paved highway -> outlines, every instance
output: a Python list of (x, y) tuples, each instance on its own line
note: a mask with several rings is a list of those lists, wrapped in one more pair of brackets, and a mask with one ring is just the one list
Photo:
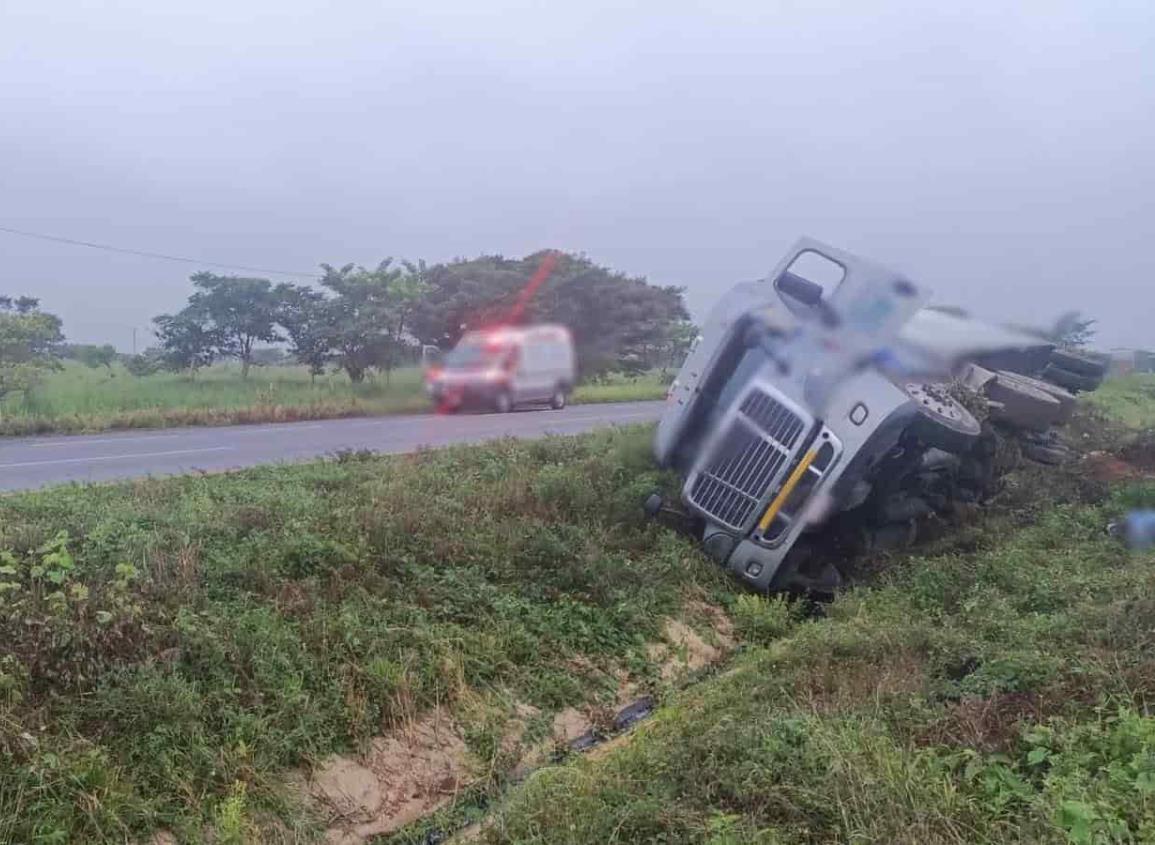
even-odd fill
[(650, 402), (575, 405), (561, 411), (529, 410), (506, 414), (392, 416), (264, 425), (146, 430), (85, 435), (0, 439), (0, 490), (21, 490), (68, 482), (97, 482), (144, 476), (170, 475), (198, 471), (220, 471), (266, 463), (308, 460), (347, 449), (367, 449), (384, 453), (415, 452), (418, 448), (482, 442), (507, 436), (531, 438), (552, 434), (576, 434), (613, 425), (628, 425), (656, 421), (664, 403)]

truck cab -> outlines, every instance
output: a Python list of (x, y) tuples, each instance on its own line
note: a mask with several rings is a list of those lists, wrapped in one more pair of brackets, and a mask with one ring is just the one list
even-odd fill
[[(925, 308), (926, 294), (894, 271), (810, 239), (801, 239), (766, 279), (736, 285), (715, 305), (671, 387), (653, 442), (656, 459), (682, 476), (681, 499), (707, 554), (751, 587), (760, 591), (835, 587), (840, 578), (830, 567), (808, 568), (808, 537), (837, 514), (864, 508), (882, 513), (909, 508), (911, 480), (933, 462), (977, 453), (983, 426), (942, 384), (903, 378), (903, 367), (875, 366), (863, 356), (895, 351), (936, 362), (957, 361), (966, 349), (1028, 348), (1039, 340), (992, 326), (977, 328), (963, 317)], [(815, 257), (827, 268), (815, 274), (802, 268)]]

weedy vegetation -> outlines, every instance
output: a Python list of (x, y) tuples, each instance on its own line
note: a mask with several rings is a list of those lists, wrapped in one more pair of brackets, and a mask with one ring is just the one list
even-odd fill
[[(0, 842), (125, 842), (161, 827), (196, 842), (204, 831), (319, 831), (285, 795), (285, 772), (365, 741), (430, 709), (486, 700), (530, 705), (545, 714), (616, 695), (619, 673), (657, 680), (658, 670), (645, 648), (688, 595), (717, 599), (729, 586), (679, 538), (643, 521), (636, 503), (661, 480), (649, 463), (647, 432), (635, 431), (380, 458), (355, 453), (304, 466), (262, 468), (225, 476), (191, 477), (99, 487), (72, 486), (0, 499), (0, 753)], [(481, 717), (465, 726), (473, 751), (485, 762), (499, 754), (494, 724)]]
[(779, 600), (739, 598), (736, 616), (753, 644), (723, 676), (684, 691), (626, 745), (607, 757), (540, 772), (504, 805), (488, 832), (489, 841), (557, 843), (653, 842), (766, 843), (857, 842), (931, 843), (1020, 842), (1147, 842), (1155, 840), (1155, 721), (1148, 713), (1155, 696), (1155, 667), (1150, 652), (1155, 621), (1155, 555), (1131, 555), (1103, 532), (1106, 521), (1127, 505), (1155, 502), (1155, 483), (1120, 490), (1105, 501), (1036, 505), (973, 526), (933, 550), (893, 563), (871, 582), (843, 594), (816, 617), (803, 618)]
[(1108, 380), (1096, 391), (1088, 397), (1092, 402), (1113, 417), (1133, 427), (1146, 428), (1155, 428), (1155, 374), (1132, 374)]
[(491, 843), (604, 843), (608, 842), (797, 843), (1155, 842), (1155, 664), (1151, 656), (1155, 618), (1155, 554), (1128, 551), (1104, 529), (1126, 509), (1155, 506), (1155, 457), (1148, 434), (1125, 433), (1092, 410), (1073, 425), (1074, 434), (1129, 461), (1128, 482), (1112, 487), (1094, 480), (1090, 462), (1055, 469), (1022, 465), (990, 507), (912, 553), (861, 560), (855, 585), (816, 613), (780, 598), (738, 597), (728, 604), (746, 646), (724, 674), (674, 694), (660, 714), (609, 755), (541, 771), (495, 810), (484, 837)]

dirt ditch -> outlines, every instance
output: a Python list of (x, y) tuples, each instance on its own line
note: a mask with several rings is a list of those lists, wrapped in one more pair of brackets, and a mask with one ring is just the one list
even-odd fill
[(327, 820), (326, 842), (332, 845), (359, 845), (373, 837), (392, 833), (450, 803), (462, 789), (474, 779), (478, 766), (470, 755), (458, 726), (447, 713), (437, 710), (396, 731), (373, 739), (365, 753), (356, 757), (334, 755), (321, 762), (304, 784), (307, 802)]
[[(484, 779), (483, 765), (469, 753), (462, 728), (449, 712), (437, 709), (393, 732), (374, 738), (361, 755), (333, 755), (320, 762), (309, 775), (298, 775), (293, 782), (307, 804), (326, 823), (325, 842), (331, 845), (361, 845), (376, 837), (392, 834), (446, 806)], [(547, 738), (527, 745), (524, 740), (529, 724), (541, 714), (529, 704), (515, 703), (500, 741), (502, 756), (515, 761), (508, 775), (513, 784), (572, 753), (588, 752), (601, 756), (624, 742), (630, 730), (654, 711), (658, 702), (622, 672), (615, 701), (609, 706), (568, 707), (554, 714)], [(657, 665), (662, 682), (671, 683), (724, 661), (735, 647), (732, 622), (722, 609), (697, 600), (686, 603), (685, 618), (664, 619), (661, 640), (650, 644), (646, 653)], [(484, 821), (456, 832), (450, 841), (448, 833), (436, 835), (432, 841), (468, 842), (478, 838), (486, 825)]]

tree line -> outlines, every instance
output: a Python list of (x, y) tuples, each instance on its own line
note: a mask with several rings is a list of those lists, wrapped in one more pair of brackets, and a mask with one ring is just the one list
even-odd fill
[[(274, 284), (266, 279), (199, 273), (190, 277), (195, 289), (183, 310), (154, 318), (159, 347), (152, 355), (157, 366), (192, 371), (222, 358), (238, 360), (245, 378), (261, 345), (284, 344), (292, 358), (318, 375), (330, 367), (342, 370), (357, 384), (373, 371), (388, 374), (426, 344), (451, 349), (466, 331), (505, 321), (547, 253), (539, 253), (520, 259), (486, 256), (431, 266), (418, 262), (385, 260), (372, 269), (353, 264), (321, 266), (324, 273), (317, 286), (290, 283)], [(595, 264), (584, 256), (559, 254), (549, 279), (518, 313), (519, 322), (560, 322), (571, 328), (584, 376), (615, 370), (642, 370), (676, 363), (694, 335), (680, 288), (656, 286)]]
[(163, 369), (191, 373), (220, 359), (239, 360), (243, 377), (254, 364), (286, 359), (303, 364), (316, 376), (331, 368), (344, 371), (354, 383), (377, 371), (388, 377), (395, 367), (418, 360), (425, 344), (450, 350), (466, 331), (506, 321), (515, 311), (520, 322), (560, 322), (572, 331), (582, 372), (586, 378), (614, 371), (632, 372), (677, 366), (694, 336), (681, 288), (655, 285), (596, 264), (581, 255), (553, 253), (554, 267), (544, 284), (524, 303), (522, 294), (548, 253), (540, 252), (517, 260), (491, 255), (428, 266), (422, 262), (384, 260), (375, 267), (321, 265), (323, 275), (316, 286), (202, 272), (191, 276), (193, 291), (182, 310), (153, 318), (158, 344), (141, 354), (122, 355), (111, 345), (66, 343), (60, 318), (42, 310), (37, 298), (0, 296), (0, 397), (26, 391), (66, 358), (109, 371), (120, 361), (132, 375), (143, 376)]
[(0, 295), (0, 398), (12, 393), (25, 392), (33, 386), (44, 372), (58, 366), (59, 345), (64, 341), (60, 318), (41, 310), (37, 299), (25, 296), (16, 298)]
[[(158, 345), (141, 354), (121, 355), (112, 345), (66, 344), (60, 319), (42, 310), (36, 298), (0, 296), (0, 397), (27, 391), (66, 358), (111, 371), (118, 360), (133, 375), (142, 376), (164, 369), (191, 373), (222, 358), (238, 360), (245, 377), (254, 364), (299, 362), (316, 375), (332, 368), (344, 371), (354, 383), (377, 371), (387, 375), (398, 365), (418, 360), (424, 344), (451, 349), (466, 331), (506, 320), (515, 309), (523, 322), (561, 322), (572, 330), (583, 376), (590, 377), (613, 371), (633, 372), (678, 366), (697, 331), (689, 321), (680, 287), (656, 286), (596, 264), (580, 255), (554, 253), (555, 267), (544, 285), (524, 304), (519, 300), (548, 253), (540, 252), (517, 260), (491, 255), (434, 265), (387, 259), (371, 269), (358, 265), (321, 265), (324, 274), (316, 286), (202, 272), (192, 275), (193, 292), (182, 310), (153, 319)], [(1075, 312), (1063, 316), (1050, 335), (1054, 343), (1073, 348), (1085, 348), (1095, 333), (1095, 321)]]

